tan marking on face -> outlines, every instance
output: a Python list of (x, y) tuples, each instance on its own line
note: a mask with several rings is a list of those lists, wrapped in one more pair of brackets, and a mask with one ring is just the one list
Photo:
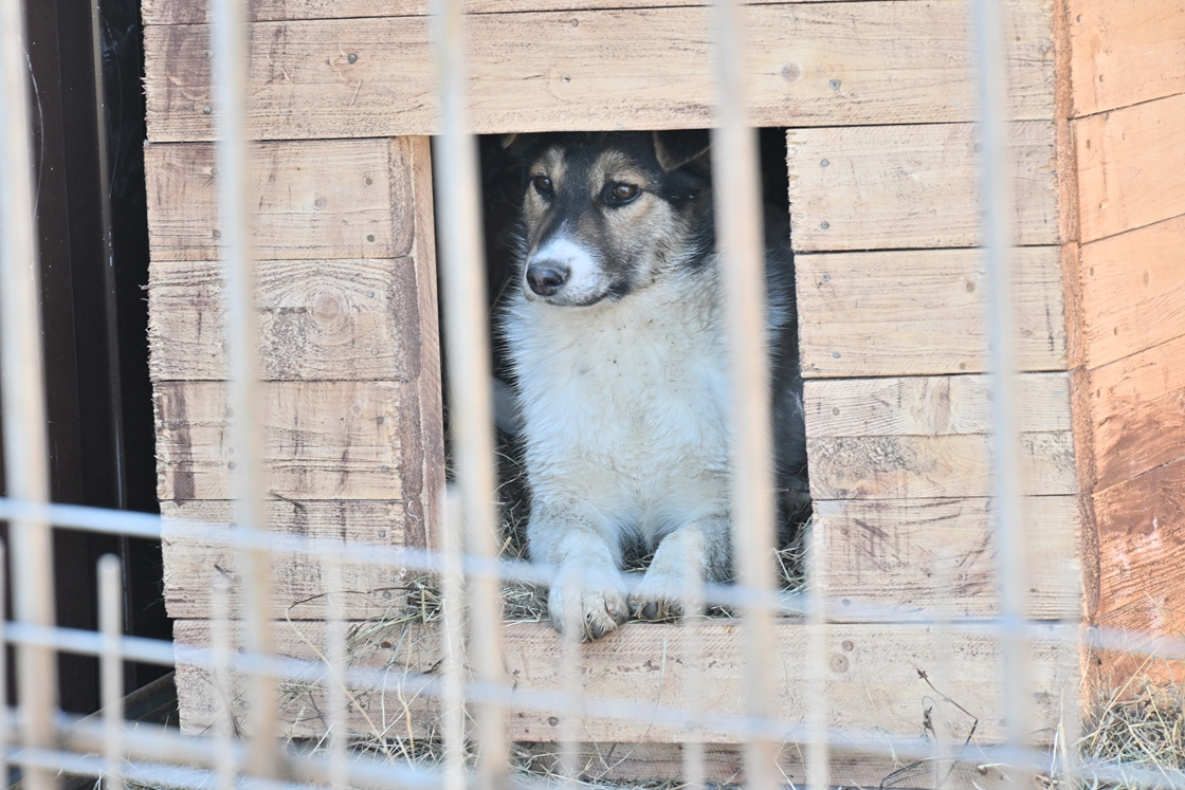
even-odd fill
[(624, 182), (634, 184), (645, 191), (649, 188), (649, 183), (645, 172), (637, 168), (630, 159), (620, 152), (616, 151), (605, 151), (594, 163), (590, 169), (589, 178), (589, 186), (594, 200), (598, 200), (605, 185), (612, 182)]

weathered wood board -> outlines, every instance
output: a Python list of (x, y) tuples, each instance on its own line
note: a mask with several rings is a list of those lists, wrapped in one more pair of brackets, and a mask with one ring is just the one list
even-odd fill
[[(260, 361), (266, 380), (409, 381), (420, 375), (420, 322), (415, 260), (409, 258), (392, 259), (264, 260), (257, 262)], [(228, 376), (221, 261), (153, 261), (149, 291), (150, 372), (154, 381), (221, 380)]]
[(1080, 310), (1086, 367), (1094, 368), (1185, 335), (1185, 219), (1185, 215), (1084, 245), (1080, 249)]
[[(423, 452), (420, 435), (420, 409), (415, 385), (395, 382), (272, 382), (261, 385), (266, 417), (264, 454), (268, 495), (296, 499), (404, 499), (406, 494), (419, 496), (422, 477)], [(231, 475), (235, 448), (227, 445), (228, 419), (225, 384), (218, 382), (158, 383), (154, 396), (157, 419), (158, 497), (162, 500), (225, 499), (232, 498)]]
[[(908, 436), (874, 436), (807, 439), (807, 450), (810, 466), (810, 494), (815, 500), (912, 499), (989, 496), (993, 489), (990, 458), (990, 437), (985, 435), (949, 435), (930, 437)], [(1024, 493), (1031, 496), (1077, 494), (1077, 477), (1072, 433), (1067, 432), (1025, 433), (1020, 436), (1021, 451), (1020, 468)]]
[[(252, 151), (253, 188), (259, 198), (252, 221), (254, 253), (261, 259), (391, 258), (408, 256), (414, 232), (413, 215), (415, 200), (410, 177), (411, 153), (408, 139), (385, 140), (332, 140), (257, 144)], [(211, 260), (218, 258), (219, 243), (215, 149), (207, 144), (149, 145), (145, 149), (151, 255), (153, 262)]]
[[(870, 379), (818, 379), (805, 381), (804, 398), (807, 436), (811, 438), (899, 435), (934, 436), (965, 434), (986, 434), (991, 432), (990, 381), (985, 375), (951, 375), (874, 378)], [(1070, 430), (1070, 378), (1066, 373), (1021, 374), (1017, 379), (1018, 429), (1025, 432), (1053, 432)]]
[[(986, 368), (986, 318), (983, 301), (982, 254), (976, 249), (812, 254), (796, 256), (802, 368), (805, 377), (856, 377), (983, 372)], [(1013, 297), (1016, 307), (1018, 365), (1025, 371), (1066, 370), (1066, 334), (1063, 301), (1062, 262), (1057, 247), (1015, 249), (1016, 275)]]
[(1181, 215), (1185, 209), (1185, 93), (1081, 119), (1074, 122), (1078, 169), (1080, 241), (1085, 243)]
[[(477, 15), (468, 19), (470, 121), (478, 133), (711, 126), (715, 96), (708, 8), (690, 7)], [(926, 2), (851, 2), (753, 6), (748, 12), (747, 68), (752, 123), (765, 126), (813, 126), (974, 121), (975, 105), (964, 4), (956, 0)], [(436, 133), (437, 102), (425, 17), (256, 22), (250, 28), (255, 64), (249, 78), (248, 126), (255, 139), (351, 138)], [(152, 142), (207, 140), (213, 135), (209, 48), (205, 26), (153, 25), (145, 29), (148, 136)], [(1052, 47), (1048, 15), (1041, 0), (1018, 0), (1008, 5), (1009, 92), (1012, 117), (1021, 120), (1049, 119), (1053, 110)]]
[[(236, 612), (242, 590), (239, 577), (240, 553), (229, 541), (228, 527), (213, 526), (196, 536), (185, 522), (202, 521), (220, 525), (232, 524), (232, 503), (224, 501), (191, 501), (178, 504), (161, 502), (163, 516), (164, 596), (170, 618), (214, 619), (212, 591), (218, 579), (229, 582), (231, 612)], [(266, 526), (274, 532), (302, 537), (395, 547), (426, 545), (424, 515), (416, 502), (354, 500), (316, 501), (274, 500), (267, 501)], [(273, 555), (271, 603), (273, 616), (278, 619), (325, 619), (328, 614), (325, 559), (317, 554), (280, 552)], [(352, 563), (342, 565), (338, 615), (348, 619), (382, 618), (405, 608), (408, 582), (420, 572), (392, 565)]]
[(1185, 335), (1091, 371), (1089, 375), (1089, 394), (1097, 479), (1096, 492), (1137, 476), (1185, 455)]
[[(834, 605), (830, 616), (837, 621), (858, 622), (984, 618), (999, 615), (998, 570), (991, 499), (953, 499), (816, 501), (813, 528), (823, 530), (823, 588)], [(1082, 522), (1079, 498), (1074, 496), (1027, 497), (1023, 504), (1028, 586), (1024, 594), (1030, 619), (1075, 622), (1083, 613), (1083, 560), (1079, 547)]]
[(1066, 5), (1072, 62), (1070, 68), (1073, 85), (1073, 116), (1084, 116), (1185, 92), (1185, 69), (1179, 66), (1185, 62), (1185, 2), (1181, 0), (1140, 0), (1136, 2), (1109, 2), (1105, 0), (1069, 0)]
[[(581, 740), (619, 742), (650, 740), (676, 741), (686, 735), (684, 707), (695, 698), (708, 714), (706, 737), (718, 743), (739, 743), (738, 733), (712, 732), (743, 711), (745, 669), (740, 625), (716, 622), (694, 629), (633, 623), (596, 642), (582, 646), (580, 667), (565, 667), (558, 635), (548, 625), (520, 623), (502, 629), (507, 679), (513, 686), (509, 724), (513, 740), (555, 742), (562, 735), (564, 684), (576, 681), (586, 703), (603, 700), (622, 706), (620, 718), (588, 714), (574, 727)], [(1002, 686), (999, 650), (995, 637), (957, 630), (941, 632), (928, 625), (895, 624), (826, 625), (823, 635), (828, 662), (823, 669), (828, 725), (849, 730), (850, 737), (919, 736), (929, 715), (940, 738), (961, 745), (974, 727), (976, 743), (998, 743), (1004, 736), (1000, 698)], [(367, 626), (350, 649), (356, 664), (382, 670), (375, 679), (385, 693), (358, 694), (347, 716), (352, 732), (421, 735), (435, 704), (399, 682), (406, 672), (432, 672), (438, 661), (436, 636), (401, 626)], [(1038, 626), (1029, 668), (1030, 727), (1037, 742), (1048, 743), (1065, 704), (1076, 696), (1078, 663), (1074, 626)], [(776, 649), (771, 653), (777, 685), (770, 692), (789, 737), (804, 737), (811, 678), (803, 670), (813, 627), (787, 622), (775, 627)], [(186, 732), (207, 731), (222, 708), (207, 671), (188, 663), (183, 646), (179, 651), (180, 704)], [(280, 718), (283, 732), (296, 736), (318, 736), (325, 731), (322, 690), (288, 685)], [(324, 642), (324, 623), (276, 623), (276, 643), (282, 654), (310, 659)], [(177, 621), (174, 634), (179, 645), (210, 645), (210, 622)], [(711, 683), (695, 682), (685, 667), (700, 654), (711, 673)], [(245, 701), (236, 695), (234, 707), (237, 716)]]
[[(385, 17), (424, 16), (429, 13), (427, 0), (254, 0), (250, 7), (251, 21), (269, 21)], [(703, 6), (710, 5), (703, 0), (567, 0), (544, 2), (537, 0), (466, 0), (462, 7), (470, 14), (634, 8)], [(208, 3), (203, 0), (144, 0), (141, 11), (146, 24), (187, 24), (208, 22)], [(753, 0), (753, 4), (786, 4), (788, 0)], [(795, 4), (805, 2), (828, 2), (832, 0), (789, 0)]]
[(1185, 556), (1185, 455), (1183, 451), (1182, 458), (1148, 473), (1100, 491), (1093, 496), (1098, 529), (1100, 564), (1100, 612), (1106, 614), (1101, 624), (1159, 634), (1174, 633), (1185, 623), (1185, 572), (1182, 568)]
[[(797, 252), (969, 247), (981, 244), (982, 211), (979, 200), (975, 125), (968, 124), (927, 124), (789, 130), (787, 134), (792, 243)], [(1015, 202), (1015, 241), (1022, 246), (1059, 243), (1057, 182), (1054, 124), (1048, 120), (1012, 124), (1010, 139), (1012, 186)]]
[[(870, 753), (833, 749), (829, 752), (832, 785), (855, 788), (908, 787), (917, 790), (981, 790), (1007, 787), (1007, 777), (998, 767), (987, 764), (985, 752), (974, 744), (952, 749), (964, 762), (951, 764), (924, 749), (934, 750), (935, 744), (919, 741), (920, 750), (909, 754), (897, 749), (892, 754)], [(592, 782), (686, 782), (686, 773), (682, 744), (650, 743), (580, 743), (575, 750), (585, 780)], [(705, 780), (726, 785), (741, 785), (745, 779), (743, 746), (703, 744)], [(556, 744), (517, 743), (516, 756), (527, 761), (530, 767), (548, 775), (562, 773), (557, 757), (560, 750)], [(801, 745), (785, 744), (778, 754), (778, 769), (782, 778), (796, 786), (808, 785)]]

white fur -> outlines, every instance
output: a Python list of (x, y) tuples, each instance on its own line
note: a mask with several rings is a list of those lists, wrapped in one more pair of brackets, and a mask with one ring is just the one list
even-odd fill
[[(567, 267), (570, 273), (567, 280), (558, 296), (550, 301), (564, 303), (580, 303), (603, 294), (610, 283), (605, 273), (598, 253), (561, 232), (554, 235), (543, 246), (530, 256), (530, 261), (543, 261), (554, 262)], [(533, 300), (541, 298), (528, 290), (527, 297)]]
[[(686, 568), (697, 566), (702, 576), (717, 577), (727, 565), (730, 422), (728, 367), (714, 260), (693, 270), (667, 271), (657, 281), (618, 300), (607, 300), (588, 307), (556, 306), (526, 299), (520, 287), (505, 325), (517, 372), (532, 497), (532, 512), (528, 530), (532, 558), (558, 565), (561, 573), (548, 601), (557, 628), (581, 622), (593, 637), (613, 629), (628, 617), (630, 603), (636, 611), (651, 601), (665, 606), (682, 594)], [(656, 556), (631, 602), (619, 572), (621, 535), (635, 530), (649, 546), (659, 545)]]

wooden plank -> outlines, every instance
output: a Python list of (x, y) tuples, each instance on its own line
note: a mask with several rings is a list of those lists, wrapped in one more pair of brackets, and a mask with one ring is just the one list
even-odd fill
[[(948, 435), (944, 436), (884, 436), (807, 438), (807, 452), (809, 461), (811, 495), (815, 500), (842, 499), (922, 499), (990, 496), (992, 489), (989, 437), (985, 435)], [(1072, 434), (1067, 431), (1052, 433), (1026, 433), (1021, 436), (1021, 471), (1026, 494), (1034, 496), (1078, 493)]]
[(406, 490), (419, 490), (421, 496), (408, 499), (409, 514), (423, 532), (415, 544), (439, 550), (440, 507), (446, 479), (441, 350), (436, 262), (434, 202), (430, 140), (426, 137), (408, 138), (406, 162), (397, 164), (405, 167), (414, 196), (412, 233), (409, 240), (409, 254), (416, 262), (415, 268), (418, 321), (413, 332), (411, 326), (401, 328), (401, 344), (419, 353), (413, 358), (420, 372), (415, 381), (416, 393), (419, 410), (419, 444), (421, 455), (419, 464), (407, 464), (401, 471), (402, 484)]
[[(981, 372), (986, 369), (986, 317), (981, 289), (983, 283), (981, 255), (976, 249), (821, 254), (796, 256), (801, 356), (804, 376), (811, 378), (856, 377)], [(1066, 370), (1066, 343), (1061, 260), (1057, 247), (1017, 249), (1014, 294), (1018, 332), (1018, 363), (1025, 372)]]
[[(809, 438), (899, 435), (929, 436), (991, 433), (989, 379), (980, 375), (896, 378), (808, 380), (805, 384), (806, 430)], [(1017, 389), (1019, 429), (1026, 432), (1053, 432), (1071, 430), (1069, 374), (1061, 373), (1022, 374)]]
[[(1004, 735), (1000, 657), (994, 637), (964, 632), (938, 632), (931, 625), (836, 624), (824, 630), (828, 666), (824, 669), (828, 723), (857, 737), (881, 734), (919, 738), (928, 720), (935, 721), (939, 737), (963, 743), (977, 717), (976, 743), (997, 743)], [(702, 709), (709, 712), (707, 740), (719, 743), (738, 743), (740, 735), (720, 731), (719, 718), (742, 713), (745, 666), (739, 624), (716, 621), (694, 631), (673, 626), (632, 623), (596, 642), (582, 646), (578, 693), (631, 706), (622, 718), (588, 715), (575, 726), (581, 740), (615, 742), (676, 741), (687, 732), (681, 720), (674, 725), (662, 717), (662, 708), (676, 712), (696, 694)], [(383, 689), (355, 697), (347, 722), (354, 732), (382, 732), (392, 737), (422, 733), (433, 706), (400, 682), (403, 672), (425, 672), (436, 664), (435, 637), (415, 628), (366, 624), (347, 647), (356, 664), (383, 669)], [(555, 701), (530, 697), (537, 692), (565, 697), (563, 655), (557, 634), (546, 624), (516, 623), (503, 628), (507, 676), (513, 687), (509, 728), (513, 740), (554, 743), (564, 731)], [(1050, 742), (1063, 701), (1076, 699), (1078, 656), (1071, 642), (1076, 626), (1036, 626), (1027, 687), (1032, 696), (1031, 731), (1040, 743)], [(789, 737), (802, 726), (811, 680), (804, 669), (812, 627), (784, 622), (775, 627), (775, 687), (771, 689)], [(177, 621), (174, 634), (179, 647), (178, 687), (184, 731), (204, 732), (212, 726), (219, 709), (206, 672), (187, 662), (185, 645), (209, 645), (209, 622)], [(318, 712), (325, 710), (320, 691), (306, 685), (303, 692), (291, 685), (280, 715), (284, 734), (315, 738), (325, 731)], [(324, 624), (312, 622), (277, 623), (276, 642), (281, 654), (311, 658), (315, 646), (324, 644)], [(686, 684), (682, 664), (690, 640), (705, 653), (708, 682)]]
[[(424, 16), (429, 12), (426, 0), (255, 0), (250, 4), (251, 21), (270, 21), (383, 17)], [(468, 0), (463, 4), (467, 14), (475, 14), (660, 7), (684, 7), (710, 5), (702, 0), (548, 0)], [(202, 23), (208, 21), (208, 3), (203, 0), (143, 0), (142, 15), (146, 25)], [(785, 4), (787, 0), (752, 0), (752, 4)], [(827, 2), (831, 0), (791, 0), (794, 4), (806, 2)]]
[(1066, 8), (1070, 38), (1074, 117), (1089, 115), (1175, 94), (1185, 92), (1185, 4), (1185, 0), (1140, 0), (1136, 2), (1109, 2), (1105, 0), (1068, 0)]
[[(214, 618), (212, 590), (218, 578), (230, 581), (232, 611), (238, 611), (240, 550), (230, 544), (233, 503), (225, 501), (195, 501), (179, 503), (161, 502), (164, 521), (162, 539), (165, 602), (170, 618)], [(417, 544), (424, 532), (401, 501), (305, 501), (269, 499), (266, 504), (267, 525), (271, 531), (311, 538), (398, 547)], [(341, 616), (350, 619), (384, 618), (406, 609), (410, 581), (421, 573), (392, 565), (345, 563), (342, 568)], [(317, 554), (303, 553), (274, 553), (272, 562), (271, 615), (278, 619), (325, 619), (327, 615), (324, 561)], [(213, 522), (199, 537), (179, 527), (177, 520)]]
[[(413, 196), (406, 178), (407, 140), (359, 140), (355, 141), (309, 141), (301, 143), (261, 143), (254, 146), (253, 174), (258, 197), (253, 240), (257, 258), (272, 259), (393, 258), (408, 254)], [(211, 260), (218, 258), (218, 216), (213, 145), (191, 144), (187, 145), (148, 145), (145, 150), (151, 254), (153, 262)]]
[(1078, 168), (1080, 241), (1084, 243), (1151, 224), (1180, 215), (1185, 204), (1185, 93), (1074, 121)]
[(1098, 621), (1103, 624), (1149, 631), (1165, 636), (1177, 636), (1185, 622), (1185, 554), (1185, 457), (1143, 475), (1097, 492), (1093, 496), (1098, 529), (1101, 577)]
[(1096, 461), (1097, 491), (1136, 477), (1157, 467), (1185, 456), (1185, 363), (1185, 337), (1180, 337), (1092, 371), (1089, 375), (1090, 410), (1093, 427), (1094, 454)]
[[(419, 374), (419, 305), (416, 284), (416, 260), (365, 259), (258, 261), (258, 301), (262, 374), (268, 380), (410, 380)], [(154, 261), (150, 268), (149, 299), (150, 372), (154, 381), (226, 379), (227, 367), (221, 261)]]
[[(966, 761), (954, 765), (939, 763), (922, 749), (915, 755), (902, 754), (899, 750), (892, 754), (864, 753), (831, 748), (829, 775), (832, 786), (852, 788), (908, 787), (917, 790), (984, 790), (989, 787), (1004, 788), (1008, 779), (999, 766), (983, 765), (983, 753), (971, 744), (962, 749), (955, 743), (953, 751)], [(686, 781), (682, 743), (582, 743), (575, 746), (576, 764), (581, 766), (581, 780), (591, 783), (661, 783), (682, 784)], [(735, 745), (704, 744), (705, 781), (728, 786), (742, 785), (744, 777), (744, 749)], [(560, 746), (552, 743), (516, 743), (515, 748), (516, 764), (532, 775), (556, 775), (561, 773)], [(777, 755), (781, 779), (792, 786), (803, 787), (808, 785), (802, 750), (797, 744), (784, 744)], [(934, 743), (926, 744), (933, 751)]]
[[(1147, 648), (1162, 636), (1178, 640), (1185, 627), (1185, 458), (1094, 494), (1094, 504), (1098, 526), (1100, 589), (1097, 625), (1127, 631), (1130, 649)], [(1145, 662), (1144, 655), (1111, 651), (1099, 653), (1096, 674), (1113, 689), (1135, 674), (1171, 679), (1174, 667), (1164, 662)], [(1176, 681), (1181, 682), (1182, 667), (1179, 662), (1175, 665)]]
[[(979, 204), (975, 126), (970, 124), (915, 125), (788, 130), (787, 136), (790, 179), (791, 237), (796, 252), (909, 248), (971, 247), (981, 243), (981, 208)], [(1051, 121), (1014, 123), (1010, 134), (1012, 183), (1017, 208), (1014, 217), (1018, 245), (1058, 244), (1058, 187), (1055, 163), (1055, 127)]]
[(1181, 258), (1185, 245), (1185, 215), (1085, 245), (1080, 248), (1080, 315), (1085, 343), (1086, 366), (1092, 368), (1107, 364), (1185, 334), (1185, 261)]
[[(992, 617), (999, 614), (998, 574), (990, 499), (939, 499), (927, 500), (816, 501), (813, 527), (824, 531), (825, 586), (829, 599), (841, 602), (835, 620), (856, 621)], [(1078, 498), (1073, 496), (1028, 497), (1024, 502), (1028, 614), (1031, 619), (1078, 621), (1084, 608), (1082, 561), (1078, 550), (1080, 519)]]
[[(274, 382), (263, 385), (268, 494), (297, 500), (336, 499), (401, 500), (420, 496), (421, 474), (411, 469), (422, 464), (419, 409), (414, 385), (394, 382)], [(216, 382), (158, 383), (154, 395), (157, 428), (158, 496), (160, 500), (229, 499), (232, 495), (228, 469), (233, 468), (234, 448), (226, 445), (227, 413), (225, 384)]]
[[(470, 121), (478, 133), (704, 127), (712, 125), (715, 83), (711, 70), (711, 26), (707, 7), (489, 14), (469, 18)], [(959, 0), (925, 2), (852, 2), (754, 6), (750, 10), (746, 48), (751, 123), (764, 126), (811, 126), (974, 121), (975, 91), (968, 56), (965, 9)], [(252, 44), (256, 57), (249, 84), (251, 134), (258, 139), (369, 137), (436, 133), (435, 81), (424, 17), (252, 23)], [(204, 26), (162, 25), (145, 28), (148, 139), (157, 142), (212, 139), (207, 31)], [(1041, 0), (1014, 0), (1009, 6), (1008, 58), (1012, 117), (1022, 120), (1049, 119), (1054, 106), (1049, 18)]]

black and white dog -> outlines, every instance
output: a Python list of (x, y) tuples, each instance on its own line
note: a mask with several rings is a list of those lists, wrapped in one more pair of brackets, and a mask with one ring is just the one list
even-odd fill
[[(557, 565), (561, 573), (549, 594), (549, 612), (555, 628), (580, 627), (586, 638), (598, 639), (633, 616), (656, 620), (677, 612), (691, 558), (703, 578), (720, 581), (730, 575), (730, 385), (716, 248), (706, 132), (562, 134), (519, 137), (505, 141), (526, 166), (518, 268), (502, 326), (515, 374), (532, 505), (527, 531), (531, 558)], [(793, 509), (806, 503), (804, 426), (793, 269), (786, 215), (773, 212), (767, 219), (768, 334), (779, 488)], [(654, 552), (650, 567), (631, 595), (620, 572), (624, 549), (637, 545)]]

